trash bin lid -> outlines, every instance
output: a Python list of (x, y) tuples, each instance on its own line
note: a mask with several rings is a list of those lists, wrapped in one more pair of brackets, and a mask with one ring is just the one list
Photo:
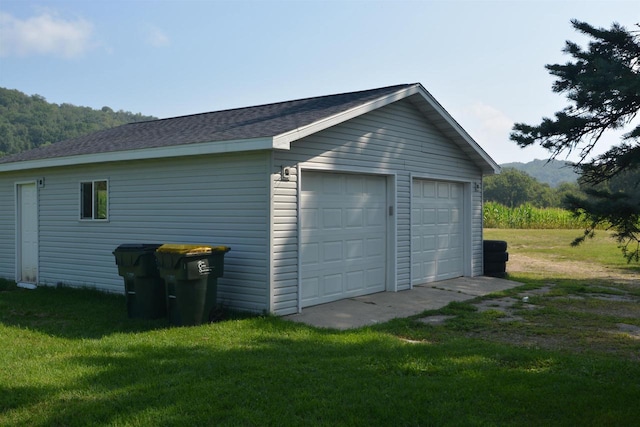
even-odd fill
[(230, 251), (231, 248), (227, 246), (216, 246), (211, 248), (212, 252), (226, 252)]
[(171, 253), (185, 255), (204, 255), (212, 253), (212, 247), (203, 245), (191, 244), (165, 244), (157, 248), (156, 252), (163, 253)]
[(148, 252), (154, 252), (157, 248), (161, 246), (161, 244), (136, 243), (126, 243), (118, 246), (115, 251), (122, 252), (141, 252), (139, 251)]

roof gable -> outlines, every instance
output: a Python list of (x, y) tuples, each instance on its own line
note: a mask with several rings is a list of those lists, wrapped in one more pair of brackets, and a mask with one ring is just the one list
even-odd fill
[(0, 158), (0, 171), (21, 170), (33, 168), (102, 162), (262, 149), (289, 149), (291, 142), (401, 99), (410, 97), (424, 114), (451, 137), (478, 162), (485, 173), (494, 173), (500, 169), (497, 165), (431, 96), (420, 84), (404, 84), (376, 89), (303, 99), (144, 122), (133, 123), (52, 144), (44, 147)]

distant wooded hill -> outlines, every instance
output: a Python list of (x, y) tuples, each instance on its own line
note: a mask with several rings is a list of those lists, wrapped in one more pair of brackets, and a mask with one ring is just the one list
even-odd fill
[(557, 160), (541, 160), (537, 159), (527, 163), (523, 163), (517, 162), (501, 164), (501, 168), (513, 168), (526, 173), (540, 182), (549, 184), (553, 188), (564, 182), (571, 183), (577, 183), (578, 176), (571, 167), (566, 165), (566, 162)]
[(114, 111), (106, 106), (99, 110), (65, 103), (60, 105), (47, 102), (45, 98), (39, 95), (27, 95), (17, 90), (0, 88), (0, 156), (12, 154), (86, 134), (96, 131), (129, 123), (156, 119), (152, 116), (145, 116), (124, 111)]

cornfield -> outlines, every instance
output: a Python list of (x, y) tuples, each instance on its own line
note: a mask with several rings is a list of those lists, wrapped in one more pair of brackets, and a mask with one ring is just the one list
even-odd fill
[(536, 208), (528, 204), (523, 205), (514, 208), (510, 208), (494, 202), (486, 202), (483, 207), (483, 213), (484, 227), (489, 228), (512, 229), (584, 229), (588, 224), (584, 218), (577, 218), (570, 212), (566, 210), (558, 208)]

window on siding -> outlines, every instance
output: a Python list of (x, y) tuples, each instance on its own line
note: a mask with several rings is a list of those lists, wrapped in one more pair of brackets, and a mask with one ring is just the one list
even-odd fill
[(80, 219), (85, 220), (108, 220), (108, 182), (105, 180), (95, 180), (93, 181), (80, 182)]

